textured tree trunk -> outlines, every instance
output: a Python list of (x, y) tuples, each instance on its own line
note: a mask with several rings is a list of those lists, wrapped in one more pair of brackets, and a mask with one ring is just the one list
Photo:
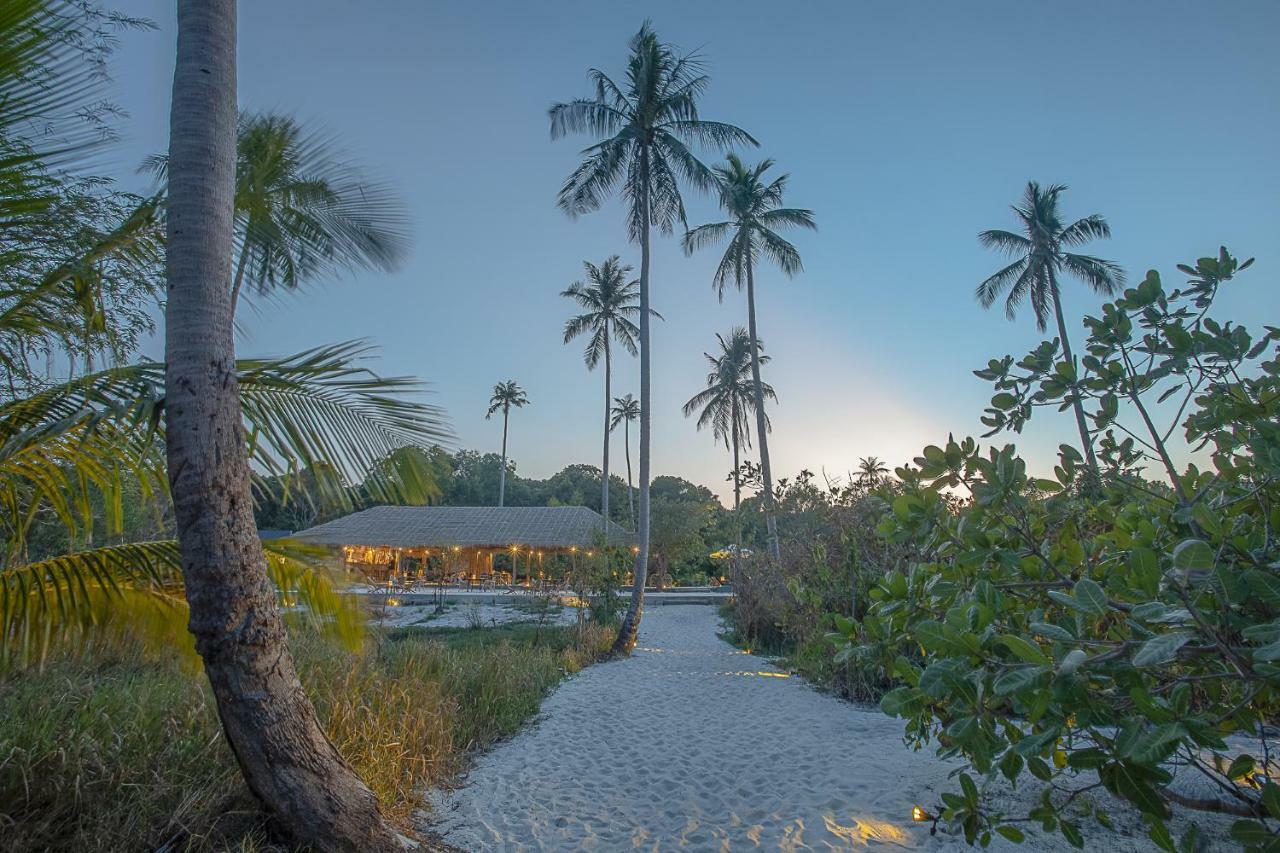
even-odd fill
[[(1073, 408), (1087, 463), (1092, 475), (1095, 479), (1100, 475), (1091, 437), (1088, 431), (1082, 401), (1077, 397), (1073, 402)], [(1062, 344), (1064, 360), (1074, 367), (1075, 363), (1068, 337), (1057, 284), (1055, 280), (1052, 284), (1052, 295), (1057, 323)]]
[(740, 492), (741, 488), (740, 477), (739, 415), (738, 401), (735, 397), (731, 405), (732, 427), (733, 473), (734, 495), (734, 509), (736, 513), (740, 505)]
[(646, 146), (640, 153), (641, 218), (640, 317), (639, 324), (640, 380), (639, 497), (637, 534), (638, 548), (635, 561), (633, 589), (628, 609), (613, 647), (614, 654), (630, 654), (635, 645), (643, 610), (649, 553), (650, 515), (651, 378), (650, 365), (650, 225), (649, 198), (649, 152)]
[(601, 514), (604, 520), (603, 526), (607, 545), (609, 514), (609, 452), (610, 424), (609, 426), (611, 394), (611, 355), (610, 344), (608, 334), (609, 330), (606, 326), (605, 351), (605, 379), (603, 459), (602, 470), (602, 493)]
[(498, 507), (504, 507), (505, 489), (506, 463), (507, 459), (507, 447), (509, 412), (509, 406), (504, 405), (504, 425), (502, 447), (502, 454), (500, 472), (500, 477)]
[(327, 740), (296, 674), (252, 515), (249, 469), (236, 380), (229, 294), (233, 236), (233, 205), (237, 111), (235, 58), (236, 10), (235, 0), (179, 0), (177, 50), (172, 102), (167, 227), (166, 403), (168, 468), (192, 630), (215, 698), (223, 729), (250, 789), (271, 814), (275, 825), (292, 843), (320, 850), (392, 850), (402, 845), (379, 812), (377, 800)]
[(749, 332), (757, 427), (763, 486), (763, 501), (765, 510), (768, 542), (771, 557), (776, 562), (780, 562), (780, 547), (776, 525), (770, 461), (767, 440), (767, 422), (759, 358), (752, 258), (747, 257), (745, 263), (747, 278), (747, 289)]
[(628, 509), (631, 522), (631, 528), (634, 532), (636, 525), (636, 519), (635, 515), (633, 482), (629, 440), (629, 419), (624, 421), (624, 430), (625, 452), (627, 468), (628, 486)]

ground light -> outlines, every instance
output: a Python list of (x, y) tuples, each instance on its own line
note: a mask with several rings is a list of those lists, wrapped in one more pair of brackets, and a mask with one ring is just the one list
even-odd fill
[(931, 822), (932, 824), (930, 831), (930, 835), (935, 835), (937, 831), (938, 816), (931, 814), (923, 807), (919, 805), (914, 805), (911, 812), (911, 817), (914, 822)]

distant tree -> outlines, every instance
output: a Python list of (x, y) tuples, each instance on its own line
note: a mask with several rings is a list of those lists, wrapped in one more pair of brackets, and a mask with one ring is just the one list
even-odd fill
[(525, 392), (513, 379), (496, 385), (495, 384), (486, 415), (487, 420), (500, 410), (503, 414), (503, 432), (501, 465), (499, 477), (498, 507), (504, 506), (507, 465), (507, 445), (509, 414), (511, 407), (521, 408), (530, 403)]
[[(563, 338), (566, 344), (583, 335), (589, 336), (583, 359), (590, 371), (604, 358), (604, 406), (603, 457), (601, 483), (601, 515), (606, 521), (609, 517), (609, 451), (612, 353), (611, 342), (615, 339), (629, 354), (636, 355), (639, 330), (632, 318), (639, 315), (640, 307), (636, 301), (638, 280), (627, 280), (632, 268), (623, 264), (616, 254), (599, 265), (584, 261), (587, 283), (575, 282), (560, 295), (575, 301), (584, 312), (569, 319), (565, 324)], [(660, 317), (655, 310), (649, 313)]]
[[(733, 455), (734, 510), (741, 505), (740, 445), (750, 446), (750, 430), (747, 415), (755, 409), (754, 385), (751, 376), (750, 336), (743, 327), (734, 327), (727, 338), (717, 332), (716, 337), (720, 347), (720, 354), (703, 353), (711, 369), (706, 378), (706, 388), (684, 403), (683, 411), (686, 418), (698, 413), (697, 428), (711, 427), (715, 438), (723, 442)], [(776, 395), (771, 385), (763, 384), (764, 397), (776, 400)], [(768, 363), (769, 357), (761, 355), (760, 364)], [(764, 342), (758, 341), (756, 346), (762, 350)], [(771, 428), (766, 414), (766, 429)]]
[(890, 471), (879, 458), (875, 456), (860, 458), (858, 468), (857, 483), (873, 489)]
[(593, 97), (554, 104), (549, 112), (552, 139), (573, 133), (605, 137), (583, 151), (583, 161), (566, 180), (559, 194), (559, 207), (572, 217), (596, 210), (620, 183), (625, 200), (629, 237), (641, 247), (639, 340), (641, 383), (638, 531), (639, 545), (632, 598), (615, 644), (615, 651), (628, 654), (634, 646), (642, 611), (649, 547), (650, 415), (651, 408), (650, 335), (650, 231), (655, 225), (665, 235), (686, 221), (678, 177), (700, 190), (715, 186), (711, 172), (693, 154), (689, 145), (702, 142), (723, 150), (737, 144), (757, 144), (749, 134), (733, 125), (700, 119), (697, 101), (710, 82), (697, 55), (683, 55), (659, 40), (647, 20), (630, 42), (626, 75), (622, 87), (597, 68), (587, 73), (596, 90)]
[[(231, 309), (234, 315), (243, 286), (247, 282), (264, 295), (278, 288), (292, 290), (328, 272), (367, 268), (391, 271), (398, 267), (409, 248), (408, 219), (404, 206), (390, 187), (371, 180), (338, 154), (330, 136), (306, 131), (288, 115), (244, 113), (239, 118), (236, 143), (235, 230), (237, 256), (231, 283)], [(149, 159), (145, 167), (167, 179), (168, 161), (163, 155)]]
[[(1059, 276), (1065, 274), (1076, 277), (1104, 296), (1111, 296), (1124, 284), (1124, 271), (1113, 262), (1086, 255), (1071, 253), (1066, 248), (1084, 245), (1093, 239), (1110, 237), (1110, 227), (1101, 215), (1093, 214), (1064, 226), (1059, 209), (1059, 197), (1068, 187), (1054, 184), (1043, 190), (1036, 181), (1027, 184), (1021, 204), (1012, 206), (1022, 233), (988, 229), (979, 234), (979, 241), (984, 247), (998, 250), (1018, 259), (977, 285), (976, 296), (984, 308), (990, 308), (1001, 294), (1008, 292), (1005, 301), (1006, 317), (1013, 319), (1019, 306), (1029, 299), (1039, 331), (1046, 330), (1050, 311), (1054, 313), (1062, 346), (1063, 361), (1075, 365), (1061, 304)], [(1098, 476), (1098, 465), (1079, 394), (1072, 394), (1072, 401), (1080, 437), (1087, 462), (1093, 475)]]
[(671, 577), (673, 566), (681, 563), (701, 561), (709, 564), (709, 551), (704, 532), (713, 519), (713, 513), (718, 504), (715, 495), (706, 488), (675, 476), (659, 476), (654, 479), (652, 486), (653, 530), (653, 558), (655, 582), (663, 586)]
[(615, 398), (610, 425), (610, 429), (614, 431), (621, 423), (624, 427), (624, 444), (627, 468), (627, 475), (628, 515), (632, 530), (635, 530), (636, 522), (632, 481), (632, 473), (629, 434), (630, 424), (640, 417), (640, 404), (630, 393), (623, 397)]
[(767, 159), (752, 167), (746, 167), (736, 154), (728, 154), (726, 166), (717, 166), (714, 170), (719, 189), (721, 206), (731, 219), (699, 226), (685, 235), (683, 245), (687, 253), (728, 239), (729, 244), (713, 278), (713, 285), (722, 298), (725, 286), (731, 283), (740, 289), (746, 284), (752, 379), (754, 387), (757, 434), (764, 486), (763, 495), (771, 556), (776, 561), (781, 558), (777, 533), (767, 432), (764, 384), (761, 380), (756, 311), (754, 268), (756, 259), (762, 256), (775, 262), (787, 277), (802, 271), (801, 258), (796, 248), (777, 233), (781, 229), (791, 227), (817, 229), (811, 210), (781, 207), (788, 178), (785, 174), (766, 184), (763, 175), (774, 163)]

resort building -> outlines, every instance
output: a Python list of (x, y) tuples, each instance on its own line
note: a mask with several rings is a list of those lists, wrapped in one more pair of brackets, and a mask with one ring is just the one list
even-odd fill
[(467, 582), (532, 580), (557, 575), (583, 557), (594, 557), (598, 549), (632, 552), (636, 536), (612, 521), (606, 533), (603, 516), (588, 508), (577, 506), (545, 507), (494, 507), (376, 506), (300, 532), (291, 537), (303, 543), (338, 547), (348, 568), (378, 580), (405, 575), (444, 582)]

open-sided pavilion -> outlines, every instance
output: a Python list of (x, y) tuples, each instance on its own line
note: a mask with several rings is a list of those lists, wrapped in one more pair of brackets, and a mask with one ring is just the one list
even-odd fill
[(593, 556), (598, 548), (634, 550), (635, 535), (612, 521), (606, 527), (601, 514), (582, 506), (540, 507), (495, 507), (377, 506), (294, 534), (293, 538), (306, 543), (338, 547), (347, 566), (380, 581), (395, 575), (413, 574), (438, 580), (474, 582), (501, 576), (510, 581), (542, 577), (556, 566), (568, 565), (573, 559)]

